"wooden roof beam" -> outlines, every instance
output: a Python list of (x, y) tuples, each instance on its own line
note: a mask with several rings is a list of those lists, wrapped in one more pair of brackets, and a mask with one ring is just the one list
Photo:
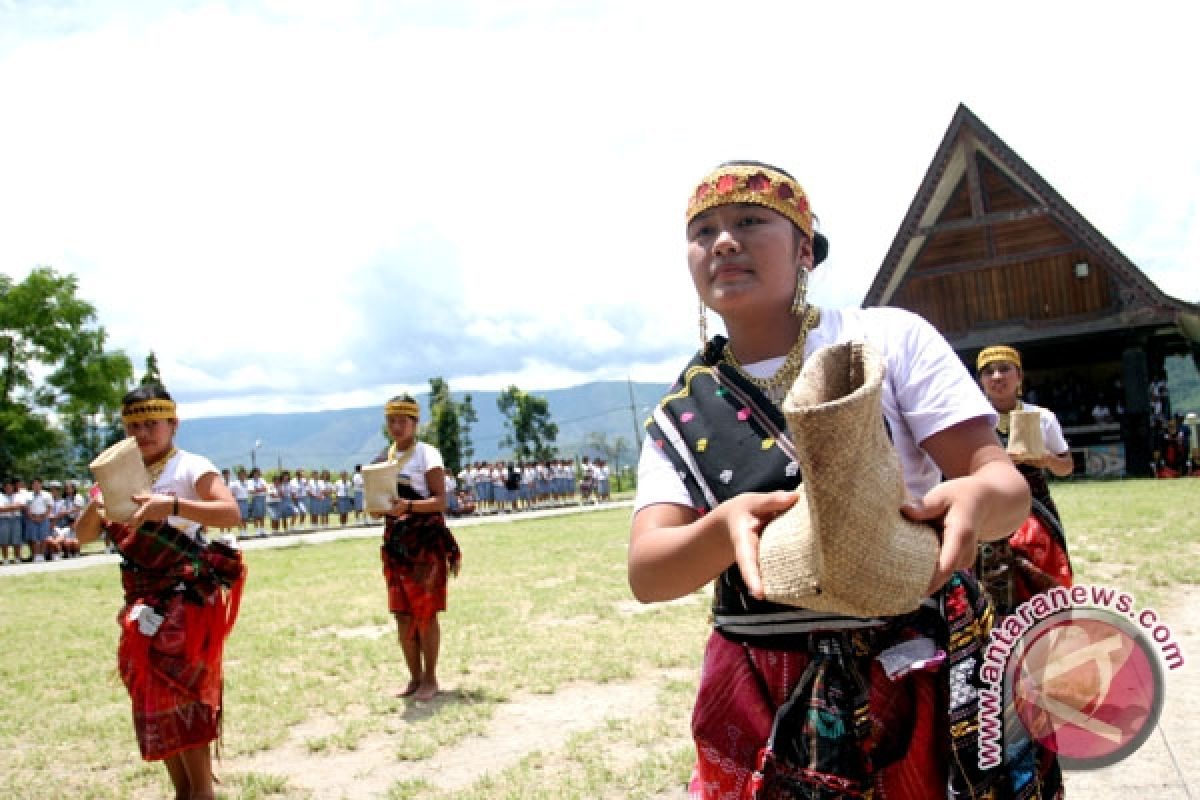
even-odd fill
[(987, 213), (967, 219), (952, 220), (931, 225), (919, 227), (916, 232), (915, 236), (927, 236), (944, 232), (959, 231), (1029, 219), (1050, 214), (1049, 206), (1040, 205), (1020, 209), (998, 212)]
[(966, 262), (958, 262), (942, 267), (929, 267), (921, 268), (918, 274), (920, 278), (932, 278), (942, 275), (967, 272), (1050, 258), (1078, 253), (1082, 248), (1077, 244), (1072, 244), (1015, 253)]

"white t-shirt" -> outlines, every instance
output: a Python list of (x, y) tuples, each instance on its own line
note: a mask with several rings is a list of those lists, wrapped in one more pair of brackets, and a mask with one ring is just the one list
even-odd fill
[[(15, 506), (19, 505), (17, 501), (16, 494), (10, 495), (0, 491), (0, 508)], [(21, 512), (18, 508), (10, 511), (0, 510), (0, 518), (12, 518), (21, 516)]]
[(236, 478), (232, 478), (227, 485), (231, 494), (236, 499), (247, 499), (248, 495), (248, 489), (246, 483)]
[[(805, 348), (806, 359), (821, 347), (847, 341), (866, 341), (882, 354), (885, 368), (882, 389), (882, 405), (899, 458), (909, 498), (920, 499), (941, 480), (941, 471), (919, 444), (928, 437), (954, 425), (974, 418), (986, 418), (993, 427), (998, 416), (955, 352), (937, 330), (924, 319), (906, 310), (887, 307), (822, 309), (820, 324), (809, 333)], [(633, 511), (659, 502), (691, 507), (693, 503), (683, 482), (665, 453), (648, 437), (644, 442), (638, 465), (638, 486)], [(743, 366), (754, 377), (768, 377), (782, 365), (784, 356)]]
[[(158, 479), (154, 481), (151, 491), (155, 494), (162, 494), (186, 500), (201, 500), (196, 488), (196, 484), (200, 478), (209, 473), (219, 476), (219, 472), (208, 458), (179, 449), (167, 463)], [(193, 537), (202, 526), (183, 517), (169, 516), (168, 523)]]
[(30, 492), (28, 499), (25, 505), (25, 510), (27, 515), (39, 516), (48, 514), (53, 510), (54, 500), (49, 492), (43, 490), (36, 492)]
[(1055, 455), (1063, 455), (1069, 451), (1069, 446), (1065, 439), (1061, 426), (1055, 414), (1048, 409), (1026, 402), (1022, 403), (1023, 410), (1040, 412), (1040, 424), (1044, 445), (1047, 451)]
[(431, 495), (426, 478), (426, 473), (430, 470), (436, 468), (445, 468), (440, 452), (433, 446), (425, 442), (417, 441), (413, 454), (400, 470), (398, 475), (407, 477), (415, 491), (423, 498), (427, 498)]
[(27, 488), (23, 488), (15, 491), (12, 497), (13, 504), (22, 507), (17, 512), (17, 516), (21, 516), (32, 495), (31, 491)]

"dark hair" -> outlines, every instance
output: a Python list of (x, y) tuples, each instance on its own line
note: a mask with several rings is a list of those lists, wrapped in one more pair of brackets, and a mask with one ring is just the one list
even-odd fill
[(161, 399), (173, 401), (173, 399), (164, 387), (158, 384), (147, 384), (136, 387), (125, 395), (122, 400), (122, 405), (125, 406), (138, 402), (156, 399)]
[[(819, 219), (816, 214), (811, 214), (814, 222), (813, 245), (813, 266), (819, 265), (828, 257), (829, 243), (827, 237), (816, 229), (819, 224)], [(729, 160), (718, 165), (718, 169), (726, 167), (740, 166), (759, 167), (775, 171), (798, 183), (797, 179), (788, 171), (770, 163), (754, 160)]]
[(406, 393), (392, 397), (388, 402), (390, 403), (399, 402), (412, 403), (416, 402), (414, 398), (410, 395)]

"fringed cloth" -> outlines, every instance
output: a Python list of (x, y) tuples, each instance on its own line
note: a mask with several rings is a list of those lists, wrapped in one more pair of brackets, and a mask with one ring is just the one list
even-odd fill
[[(122, 632), (118, 649), (118, 669), (132, 701), (133, 722), (143, 760), (161, 760), (219, 739), (223, 705), (222, 657), (225, 640), (236, 623), (246, 572), (241, 553), (218, 542), (202, 544), (164, 523), (147, 523), (137, 529), (118, 523), (108, 523), (105, 527), (124, 559), (120, 567), (126, 603), (116, 618)], [(138, 622), (129, 618), (131, 608), (139, 603), (151, 607), (164, 618), (157, 632), (149, 637), (140, 632)]]
[(793, 798), (885, 798), (889, 800), (1061, 798), (1061, 777), (1053, 760), (1034, 765), (1032, 750), (1017, 754), (1022, 763), (986, 771), (978, 766), (978, 697), (982, 651), (993, 620), (987, 599), (972, 582), (957, 574), (935, 597), (942, 612), (927, 607), (878, 628), (809, 633), (807, 649), (771, 650), (731, 641), (715, 631), (709, 640), (692, 725), (699, 757), (690, 788), (690, 797), (726, 800)]
[(411, 513), (403, 517), (386, 517), (381, 556), (388, 594), (389, 611), (411, 615), (415, 624), (410, 627), (410, 637), (415, 638), (426, 631), (437, 613), (446, 609), (448, 573), (457, 575), (461, 564), (461, 551), (453, 535), (447, 527), (443, 513)]

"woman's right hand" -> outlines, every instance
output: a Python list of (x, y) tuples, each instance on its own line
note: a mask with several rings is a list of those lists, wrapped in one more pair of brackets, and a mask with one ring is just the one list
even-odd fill
[(761, 600), (765, 598), (759, 566), (759, 552), (762, 533), (770, 522), (787, 511), (797, 502), (798, 494), (794, 491), (774, 491), (766, 493), (745, 493), (724, 502), (717, 508), (717, 514), (723, 518), (734, 557), (747, 590), (752, 597)]
[(644, 507), (635, 514), (632, 527), (629, 555), (629, 581), (635, 596), (644, 603), (676, 599), (701, 588), (735, 563), (740, 567), (748, 591), (756, 598), (763, 598), (763, 588), (758, 566), (759, 539), (767, 524), (793, 506), (798, 495), (790, 490), (764, 493), (745, 493), (724, 502), (707, 514), (700, 516), (691, 508), (673, 504), (657, 504)]

